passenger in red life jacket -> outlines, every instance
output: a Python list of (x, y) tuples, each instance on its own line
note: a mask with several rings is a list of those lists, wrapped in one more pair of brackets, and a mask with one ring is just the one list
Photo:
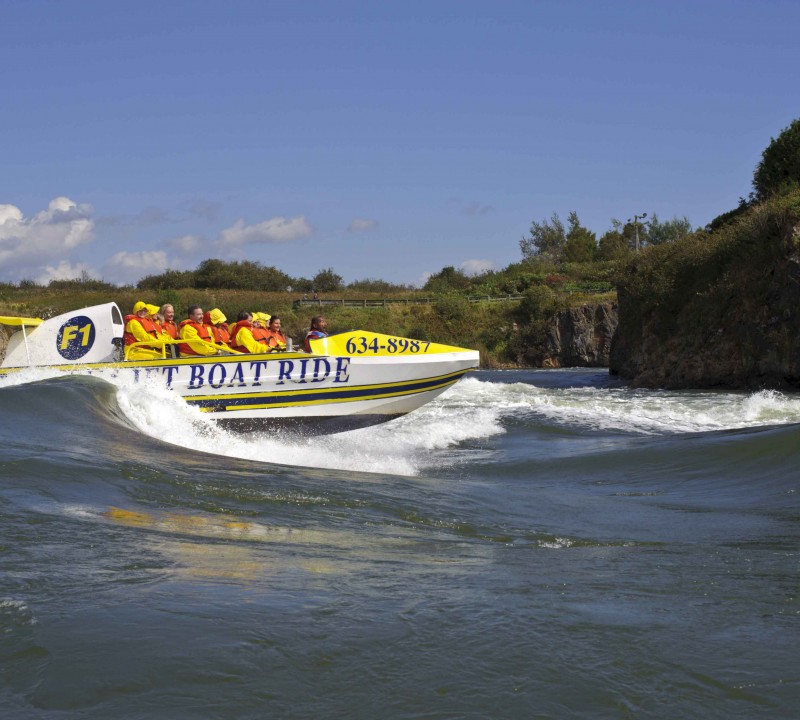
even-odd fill
[[(163, 340), (164, 336), (161, 327), (150, 317), (158, 312), (159, 308), (139, 300), (133, 307), (133, 314), (125, 316), (125, 327), (123, 338), (126, 349), (126, 359), (133, 360), (151, 359), (164, 357), (163, 349), (164, 345)], [(147, 343), (146, 345), (137, 345), (133, 347), (128, 347), (140, 342)]]
[(165, 304), (160, 307), (160, 312), (164, 319), (161, 325), (162, 328), (172, 339), (177, 340), (179, 336), (178, 326), (174, 319), (175, 314), (173, 305), (169, 304)]
[(231, 329), (231, 349), (243, 353), (265, 353), (270, 351), (270, 347), (266, 343), (258, 342), (254, 337), (254, 326), (252, 320), (253, 315), (245, 310), (239, 313), (237, 321)]
[(269, 336), (268, 325), (271, 316), (269, 314), (262, 312), (254, 312), (251, 319), (253, 326), (252, 332), (254, 340), (259, 343), (267, 345)]
[(180, 338), (183, 342), (178, 345), (180, 357), (191, 357), (216, 355), (221, 353), (221, 349), (215, 344), (212, 332), (212, 327), (203, 324), (203, 311), (200, 306), (194, 305), (188, 308), (188, 318), (180, 323)]
[(328, 336), (327, 331), (327, 323), (324, 317), (319, 316), (311, 317), (311, 326), (309, 331), (306, 335), (304, 342), (304, 348), (306, 352), (311, 352), (310, 341), (319, 338), (323, 338)]
[(268, 336), (267, 343), (273, 351), (285, 351), (287, 348), (287, 344), (285, 336), (281, 331), (281, 322), (280, 318), (276, 316), (272, 316), (269, 321), (268, 326)]
[(226, 316), (217, 308), (205, 313), (203, 317), (204, 323), (212, 328), (212, 334), (214, 338), (214, 342), (225, 350), (229, 349), (231, 339)]

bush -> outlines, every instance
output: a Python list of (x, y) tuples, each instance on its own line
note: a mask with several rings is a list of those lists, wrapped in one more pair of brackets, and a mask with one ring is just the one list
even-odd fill
[(466, 291), (470, 289), (473, 284), (471, 280), (463, 271), (451, 266), (446, 266), (438, 273), (431, 276), (426, 283), (423, 289), (427, 291), (439, 294), (443, 294), (451, 292), (455, 290), (462, 291)]
[(545, 321), (561, 308), (563, 304), (549, 287), (542, 285), (530, 288), (525, 292), (524, 297), (516, 311), (516, 317), (518, 322), (523, 325), (538, 325)]
[(800, 119), (797, 119), (784, 129), (778, 137), (771, 140), (754, 172), (753, 183), (755, 194), (757, 200), (764, 200), (772, 196), (785, 193), (800, 185)]
[(410, 292), (414, 290), (411, 286), (394, 284), (384, 280), (368, 278), (351, 282), (346, 286), (349, 291), (364, 293), (375, 293), (386, 294), (393, 293)]
[(152, 275), (142, 278), (137, 284), (137, 288), (141, 290), (176, 290), (186, 288), (190, 288), (195, 286), (195, 275), (193, 271), (182, 271), (168, 270), (160, 275)]

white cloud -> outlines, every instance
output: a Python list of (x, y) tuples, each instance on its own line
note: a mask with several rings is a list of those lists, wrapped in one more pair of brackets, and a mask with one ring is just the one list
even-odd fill
[(186, 235), (178, 237), (172, 238), (166, 241), (166, 245), (175, 251), (188, 254), (197, 252), (205, 241), (201, 236), (193, 235)]
[(112, 256), (108, 261), (108, 265), (123, 269), (132, 268), (139, 268), (156, 269), (160, 268), (167, 269), (167, 257), (165, 252), (161, 250), (154, 250), (152, 251), (145, 251), (129, 252), (125, 251), (119, 252)]
[(313, 233), (313, 229), (303, 216), (288, 219), (284, 217), (278, 216), (253, 225), (246, 225), (242, 219), (237, 220), (232, 227), (221, 231), (219, 238), (222, 245), (231, 246), (237, 246), (247, 244), (270, 244), (291, 242), (309, 236)]
[(470, 259), (461, 263), (459, 267), (466, 275), (478, 275), (488, 271), (492, 270), (496, 267), (493, 262), (489, 260), (479, 259)]
[(7, 221), (9, 224), (22, 222), (23, 218), (22, 212), (15, 206), (5, 204), (7, 205), (0, 205), (0, 226), (4, 225)]
[(27, 219), (15, 205), (0, 205), (0, 270), (13, 279), (18, 279), (21, 275), (40, 272), (47, 262), (56, 262), (68, 259), (69, 254), (77, 247), (92, 242), (94, 238), (94, 222), (91, 217), (92, 207), (87, 204), (79, 205), (67, 197), (57, 197), (49, 203), (48, 208)]
[(347, 229), (348, 232), (362, 232), (372, 230), (378, 227), (379, 223), (375, 219), (359, 218), (355, 218), (349, 225)]
[(170, 266), (166, 252), (161, 250), (129, 252), (124, 251), (116, 253), (107, 261), (104, 269), (108, 276), (115, 282), (129, 284), (135, 283), (147, 275), (160, 274), (166, 271)]
[(79, 263), (73, 264), (66, 260), (62, 260), (56, 267), (50, 266), (45, 266), (42, 271), (34, 280), (41, 285), (46, 285), (53, 280), (64, 280), (81, 279), (85, 274), (90, 277), (97, 278), (98, 274), (96, 270), (90, 266), (83, 263)]
[(426, 284), (433, 274), (434, 273), (428, 272), (424, 272), (411, 284), (418, 288), (422, 288)]

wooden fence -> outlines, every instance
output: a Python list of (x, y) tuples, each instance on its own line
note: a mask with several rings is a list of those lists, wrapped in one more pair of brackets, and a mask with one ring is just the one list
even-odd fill
[[(405, 299), (298, 299), (293, 302), (293, 308), (310, 307), (328, 307), (332, 306), (369, 308), (370, 307), (385, 307), (391, 305), (430, 305), (438, 302), (443, 298), (409, 298)], [(499, 302), (520, 301), (525, 296), (518, 294), (510, 294), (499, 296), (479, 295), (473, 296), (467, 296), (467, 300), (472, 303), (483, 302), (495, 303)]]

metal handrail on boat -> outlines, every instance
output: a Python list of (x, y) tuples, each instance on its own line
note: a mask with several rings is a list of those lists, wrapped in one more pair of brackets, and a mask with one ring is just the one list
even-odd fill
[[(131, 359), (128, 356), (131, 349), (138, 347), (143, 347), (153, 350), (159, 350), (156, 346), (160, 346), (162, 360), (167, 358), (166, 349), (168, 346), (173, 350), (179, 344), (188, 342), (184, 338), (174, 339), (153, 338), (152, 340), (140, 341), (124, 346), (124, 361)], [(199, 339), (199, 341), (208, 345), (212, 345), (218, 350), (220, 355), (240, 355), (247, 354), (230, 348), (222, 348), (212, 343)], [(171, 357), (178, 358), (177, 349), (175, 354), (171, 353)], [(192, 341), (197, 343), (197, 340)]]

